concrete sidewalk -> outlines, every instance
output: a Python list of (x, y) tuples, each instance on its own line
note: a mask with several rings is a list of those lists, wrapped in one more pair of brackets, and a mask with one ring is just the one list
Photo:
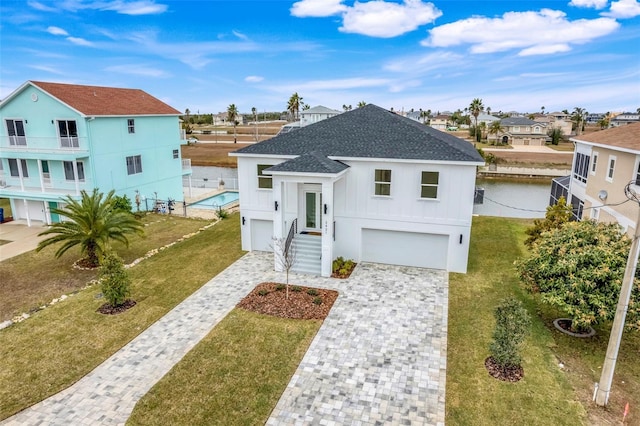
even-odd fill
[(10, 241), (8, 243), (0, 245), (0, 262), (18, 255), (35, 249), (40, 241), (47, 237), (38, 237), (39, 233), (47, 229), (47, 226), (39, 222), (33, 222), (31, 227), (27, 226), (26, 221), (22, 220), (0, 223), (0, 240)]

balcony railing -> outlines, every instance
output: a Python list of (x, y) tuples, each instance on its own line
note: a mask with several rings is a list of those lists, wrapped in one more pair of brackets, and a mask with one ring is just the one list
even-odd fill
[(182, 170), (191, 170), (192, 168), (191, 163), (191, 159), (182, 159)]
[(44, 137), (2, 136), (0, 139), (0, 147), (3, 152), (22, 152), (45, 153), (55, 153), (88, 152), (88, 138), (84, 137)]
[(35, 177), (23, 178), (21, 183), (19, 178), (10, 176), (5, 175), (0, 177), (0, 197), (9, 194), (20, 194), (24, 195), (33, 194), (47, 194), (78, 195), (81, 190), (89, 190), (93, 189), (94, 185), (91, 179), (82, 180), (77, 182), (71, 180), (44, 178), (41, 182), (39, 177)]

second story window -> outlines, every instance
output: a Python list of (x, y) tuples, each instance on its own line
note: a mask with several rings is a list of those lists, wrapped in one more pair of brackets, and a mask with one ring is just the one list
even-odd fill
[(21, 120), (6, 119), (6, 124), (9, 140), (9, 144), (13, 146), (20, 146), (18, 145), (26, 146), (26, 139), (24, 126), (24, 122)]
[(141, 155), (137, 155), (136, 156), (132, 156), (126, 157), (127, 173), (129, 175), (135, 174), (142, 173)]
[(381, 196), (390, 196), (391, 178), (391, 170), (381, 169), (376, 169), (374, 179), (375, 177), (375, 187), (374, 194)]
[(135, 120), (133, 119), (128, 119), (127, 121), (128, 133), (130, 134), (134, 134), (135, 132)]
[(273, 166), (269, 165), (258, 164), (257, 166), (258, 184), (258, 188), (263, 189), (268, 189), (272, 188), (273, 183), (272, 182), (272, 176), (264, 174), (264, 170)]
[(22, 176), (24, 178), (28, 178), (29, 176), (28, 172), (27, 163), (25, 159), (19, 159), (19, 163), (17, 159), (8, 159), (10, 174), (13, 177), (18, 177)]
[(179, 150), (175, 149), (174, 151), (173, 149), (173, 159), (178, 159), (179, 157)]
[[(69, 181), (75, 181), (73, 162), (71, 161), (65, 161), (63, 162), (65, 177), (65, 179)], [(77, 177), (79, 181), (85, 181), (84, 171), (84, 167), (83, 162), (77, 162)]]
[(574, 166), (574, 170), (573, 177), (577, 180), (581, 182), (586, 183), (587, 179), (587, 176), (589, 168), (589, 163), (590, 157), (587, 155), (581, 153), (577, 153)]
[(423, 171), (421, 175), (421, 198), (437, 199), (438, 194), (439, 172)]
[(610, 155), (609, 160), (607, 175), (606, 180), (611, 182), (613, 179), (615, 168), (616, 158), (615, 156), (611, 156)]
[(593, 175), (595, 175), (596, 171), (598, 158), (598, 154), (597, 152), (593, 152), (592, 156), (591, 173)]
[(79, 142), (78, 137), (77, 126), (75, 120), (58, 120), (58, 125), (59, 135), (61, 147), (66, 148), (75, 148), (79, 147)]

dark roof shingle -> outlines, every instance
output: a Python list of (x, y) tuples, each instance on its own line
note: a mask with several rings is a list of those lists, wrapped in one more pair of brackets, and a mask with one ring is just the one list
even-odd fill
[(376, 158), (442, 161), (483, 162), (482, 158), (474, 147), (464, 140), (391, 112), (372, 104), (353, 110), (299, 129), (294, 132), (282, 134), (266, 141), (245, 147), (236, 151), (237, 154), (290, 155), (300, 156), (304, 154), (313, 152), (325, 157), (352, 158)]
[(336, 174), (350, 167), (340, 161), (332, 160), (317, 152), (313, 152), (302, 155), (266, 169), (265, 172), (286, 172), (309, 173)]

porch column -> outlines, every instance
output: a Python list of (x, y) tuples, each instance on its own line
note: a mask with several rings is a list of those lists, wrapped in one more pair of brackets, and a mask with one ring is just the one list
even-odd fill
[(279, 177), (273, 176), (272, 180), (273, 184), (272, 193), (273, 202), (270, 207), (274, 210), (273, 221), (273, 235), (274, 239), (273, 243), (274, 253), (274, 265), (275, 271), (282, 272), (284, 269), (281, 261), (282, 251), (283, 251), (286, 238), (286, 232), (289, 230), (283, 230), (284, 210), (284, 196), (283, 192), (285, 184)]
[(73, 165), (74, 182), (75, 186), (76, 195), (78, 195), (80, 194), (79, 183), (78, 174), (77, 163), (77, 159), (74, 159), (72, 163)]
[(27, 222), (27, 226), (30, 227), (31, 225), (31, 220), (28, 206), (28, 202), (27, 199), (23, 199), (23, 204), (25, 209), (25, 213)]
[(42, 164), (42, 161), (43, 160), (39, 159), (37, 161), (39, 177), (41, 188), (41, 192), (45, 193), (44, 180)]
[(333, 251), (334, 219), (334, 182), (332, 181), (322, 183), (322, 199), (323, 203), (320, 207), (322, 212), (322, 229), (321, 272), (322, 277), (330, 277), (332, 272)]

